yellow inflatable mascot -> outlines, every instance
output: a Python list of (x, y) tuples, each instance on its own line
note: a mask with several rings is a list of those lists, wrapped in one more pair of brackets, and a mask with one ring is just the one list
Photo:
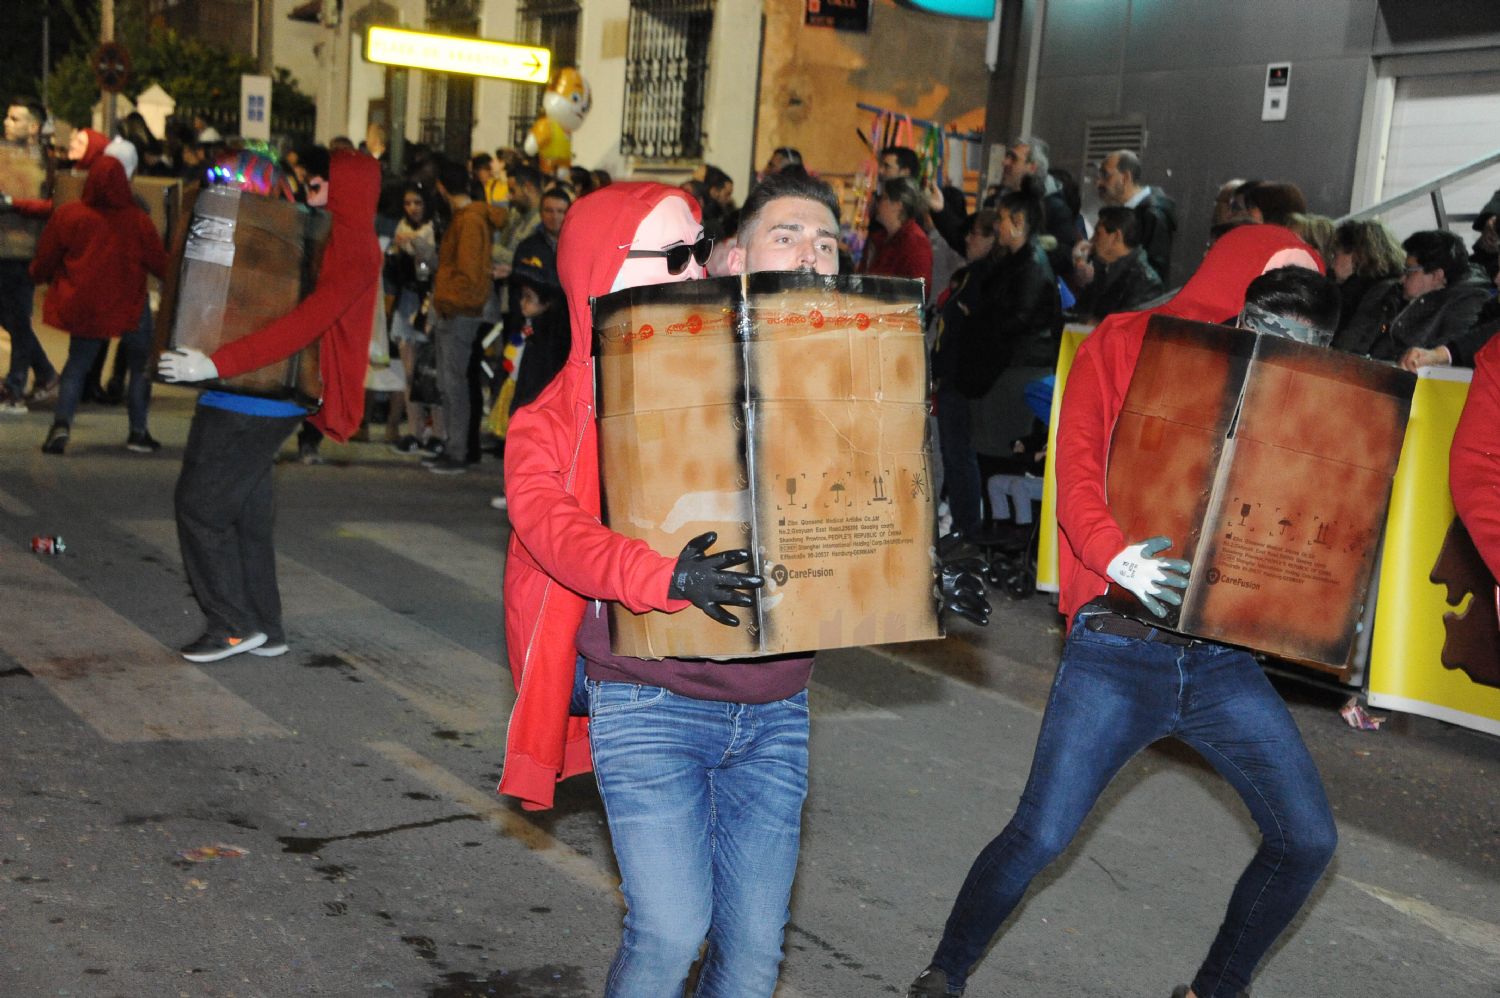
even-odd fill
[(572, 165), (571, 134), (580, 127), (591, 106), (591, 90), (576, 68), (568, 67), (561, 69), (543, 97), (544, 114), (535, 121), (524, 143), (526, 155), (539, 157), (541, 173), (549, 176)]

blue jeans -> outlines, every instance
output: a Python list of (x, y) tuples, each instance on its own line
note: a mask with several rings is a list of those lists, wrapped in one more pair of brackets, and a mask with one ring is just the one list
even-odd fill
[(696, 991), (698, 998), (771, 995), (776, 986), (800, 839), (801, 810), (806, 795), (809, 721), (806, 690), (787, 700), (763, 704), (712, 702), (683, 697), (661, 688), (589, 680), (590, 736), (594, 770), (606, 813), (627, 907), (621, 944), (609, 971), (605, 993), (610, 998), (652, 998), (681, 993), (703, 940), (709, 943)]
[(0, 260), (0, 324), (11, 336), (11, 364), (4, 384), (14, 398), (24, 399), (28, 374), (35, 371), (35, 384), (38, 388), (56, 376), (56, 370), (46, 355), (33, 329), (34, 285), (28, 273), (29, 260)]
[(1196, 749), (1240, 794), (1261, 832), (1262, 842), (1232, 893), (1226, 916), (1191, 987), (1200, 998), (1235, 996), (1246, 988), (1256, 965), (1295, 915), (1332, 857), (1338, 835), (1319, 774), (1285, 705), (1248, 652), (1210, 642), (1175, 645), (1088, 630), (1080, 618), (1067, 640), (1046, 708), (1028, 782), (1011, 822), (977, 857), (956, 900), (932, 963), (947, 973), (951, 984), (962, 985), (1005, 919), (1020, 902), (1031, 880), (1067, 847), (1105, 786), (1134, 755), (1159, 738), (1174, 737)]
[(147, 428), (147, 416), (151, 395), (152, 378), (148, 368), (152, 352), (154, 336), (154, 321), (149, 300), (144, 305), (142, 316), (134, 329), (126, 332), (122, 338), (119, 349), (124, 352), (129, 379), (126, 399), (129, 431), (134, 432), (145, 432)]

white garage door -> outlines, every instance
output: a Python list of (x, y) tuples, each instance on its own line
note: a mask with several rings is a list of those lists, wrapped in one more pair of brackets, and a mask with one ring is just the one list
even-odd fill
[[(1500, 72), (1403, 77), (1397, 78), (1380, 200), (1400, 194), (1485, 155), (1500, 150)], [(1493, 166), (1443, 191), (1443, 200), (1449, 214), (1475, 213), (1500, 186), (1500, 165)], [(1434, 228), (1435, 216), (1430, 200), (1425, 198), (1390, 211), (1384, 218), (1401, 239), (1415, 230)], [(1471, 242), (1471, 222), (1452, 222), (1451, 227)]]

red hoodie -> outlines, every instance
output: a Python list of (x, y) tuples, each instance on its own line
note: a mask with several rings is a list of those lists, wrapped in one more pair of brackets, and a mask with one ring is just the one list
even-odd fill
[(1500, 337), (1495, 337), (1476, 354), (1473, 379), (1451, 448), (1449, 483), (1455, 506), (1476, 547), (1494, 576), (1500, 580)]
[(364, 385), (382, 262), (373, 224), (380, 187), (380, 167), (376, 160), (363, 153), (340, 151), (331, 158), (328, 207), (333, 221), (314, 291), (287, 315), (216, 351), (211, 357), (221, 377), (228, 378), (282, 360), (318, 339), (323, 396), (321, 409), (309, 420), (334, 441), (343, 442), (359, 427), (364, 413)]
[[(1266, 270), (1296, 264), (1324, 269), (1316, 254), (1291, 231), (1280, 226), (1252, 225), (1234, 228), (1214, 243), (1195, 274), (1167, 304), (1151, 310), (1115, 314), (1105, 319), (1084, 341), (1068, 374), (1057, 437), (1058, 522), (1067, 543), (1059, 545), (1060, 611), (1071, 620), (1076, 610), (1108, 589), (1106, 572), (1111, 559), (1129, 544), (1146, 538), (1126, 538), (1110, 512), (1106, 490), (1107, 463), (1112, 436), (1151, 315), (1163, 314), (1206, 323), (1232, 320), (1241, 310), (1247, 285)], [(1179, 556), (1170, 549), (1164, 556)]]
[(73, 170), (84, 171), (89, 170), (102, 154), (109, 143), (109, 139), (102, 133), (90, 128), (85, 128), (81, 130), (86, 138), (86, 148), (83, 156), (73, 164)]
[(44, 302), (44, 322), (79, 337), (104, 338), (119, 336), (138, 325), (145, 305), (147, 272), (162, 278), (167, 264), (166, 250), (148, 214), (135, 203), (122, 163), (110, 157), (96, 157), (87, 175), (81, 200), (58, 207), (42, 232), (29, 273), (36, 283), (50, 283)]
[(557, 781), (591, 769), (586, 718), (568, 716), (577, 653), (576, 637), (588, 599), (616, 600), (634, 612), (682, 610), (692, 604), (666, 596), (675, 560), (610, 530), (600, 522), (600, 482), (594, 396), (591, 298), (609, 292), (640, 222), (666, 197), (682, 198), (698, 218), (696, 202), (676, 188), (646, 183), (614, 183), (584, 197), (569, 209), (559, 238), (558, 269), (570, 311), (572, 340), (567, 364), (535, 401), (516, 411), (509, 425), (505, 455), (505, 481), (511, 530), (504, 584), (507, 657), (518, 694), (509, 725), (500, 792), (518, 797), (527, 810), (550, 808)]

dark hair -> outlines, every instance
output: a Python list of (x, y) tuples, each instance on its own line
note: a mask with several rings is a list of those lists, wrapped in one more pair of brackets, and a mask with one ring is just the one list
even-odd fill
[(473, 178), (464, 164), (450, 159), (443, 159), (438, 163), (437, 176), (437, 181), (449, 196), (472, 196)]
[(527, 164), (521, 164), (508, 171), (511, 184), (518, 187), (531, 186), (541, 187), (541, 175), (539, 169)]
[(725, 183), (732, 183), (732, 179), (724, 170), (712, 165), (706, 165), (703, 182), (707, 191), (722, 187)]
[(329, 141), (328, 146), (330, 151), (346, 150), (351, 151), (357, 151), (357, 148), (352, 139), (347, 136), (339, 135)]
[(1284, 225), (1292, 214), (1305, 214), (1307, 210), (1306, 198), (1296, 184), (1283, 182), (1251, 182), (1240, 187), (1235, 193), (1248, 208), (1258, 209), (1264, 223)]
[(592, 192), (594, 188), (594, 178), (589, 170), (580, 166), (569, 167), (569, 181), (580, 197)]
[(1048, 175), (1057, 182), (1059, 191), (1068, 209), (1075, 218), (1081, 213), (1082, 208), (1080, 187), (1076, 178), (1069, 170), (1059, 167), (1055, 167), (1048, 170)]
[(797, 198), (816, 202), (829, 210), (836, 223), (839, 219), (839, 204), (837, 196), (827, 183), (806, 174), (805, 170), (788, 168), (776, 173), (766, 175), (751, 188), (738, 214), (737, 231), (749, 232), (754, 226), (760, 214), (771, 201), (783, 198)]
[(706, 209), (707, 199), (707, 191), (703, 182), (695, 179), (688, 179), (679, 184), (679, 188), (693, 198), (697, 204), (701, 213)]
[(1341, 297), (1335, 284), (1317, 271), (1298, 266), (1287, 266), (1265, 272), (1251, 281), (1245, 292), (1245, 305), (1257, 307), (1279, 317), (1299, 320), (1330, 336), (1337, 327), (1341, 309)]
[(1112, 233), (1120, 234), (1127, 248), (1134, 249), (1140, 245), (1139, 221), (1134, 209), (1116, 205), (1102, 206), (1098, 212), (1097, 227)]
[(791, 147), (778, 147), (773, 150), (772, 157), (781, 156), (785, 161), (783, 169), (790, 166), (803, 166), (803, 160), (802, 155), (798, 149)]
[(974, 213), (969, 220), (968, 231), (974, 231), (983, 236), (990, 237), (995, 235), (998, 222), (998, 214), (994, 209), (982, 208)]
[(592, 172), (596, 190), (609, 185), (612, 181), (611, 175), (606, 171), (602, 169), (595, 169)]
[(559, 186), (551, 186), (541, 194), (540, 200), (552, 199), (564, 201), (569, 207), (572, 203), (573, 199), (566, 190)]
[(1401, 244), (1406, 254), (1415, 259), (1424, 272), (1443, 270), (1448, 285), (1454, 285), (1465, 277), (1469, 270), (1469, 256), (1462, 239), (1452, 232), (1445, 230), (1424, 230), (1412, 234)]
[(1019, 214), (1024, 216), (1028, 239), (1034, 239), (1042, 234), (1044, 223), (1044, 212), (1042, 202), (1043, 186), (1035, 176), (1027, 175), (1022, 179), (1018, 190), (1005, 192), (998, 201), (997, 209), (1011, 215)]
[(494, 161), (491, 155), (484, 152), (480, 152), (470, 157), (469, 164), (469, 168), (471, 172), (475, 172), (485, 167), (492, 165)]
[(1404, 263), (1404, 253), (1393, 232), (1383, 222), (1373, 219), (1343, 221), (1334, 231), (1334, 248), (1353, 256), (1355, 274), (1367, 278), (1386, 278), (1400, 274)]
[(31, 117), (35, 120), (39, 127), (45, 125), (48, 119), (46, 108), (44, 104), (36, 98), (27, 96), (17, 96), (10, 99), (8, 107), (20, 106), (26, 108)]
[(420, 183), (408, 182), (402, 188), (402, 208), (401, 213), (403, 218), (405, 213), (404, 202), (406, 195), (415, 194), (422, 200), (422, 212), (420, 221), (424, 223), (432, 218), (432, 204), (427, 191)]
[(735, 238), (741, 226), (742, 210), (737, 208), (721, 214), (717, 220), (718, 228), (718, 239), (727, 241)]
[(882, 148), (879, 159), (883, 160), (886, 156), (894, 156), (900, 169), (912, 176), (917, 176), (920, 171), (920, 161), (916, 153), (912, 149), (902, 146), (892, 145)]
[(881, 182), (879, 191), (882, 198), (899, 203), (906, 217), (920, 221), (927, 210), (925, 197), (913, 177), (895, 177)]
[(1116, 169), (1121, 173), (1129, 176), (1133, 184), (1139, 184), (1143, 173), (1143, 165), (1138, 155), (1129, 149), (1121, 149), (1109, 154), (1116, 158)]
[(329, 148), (319, 145), (311, 145), (298, 150), (299, 164), (303, 166), (309, 177), (315, 176), (329, 179), (331, 156)]

